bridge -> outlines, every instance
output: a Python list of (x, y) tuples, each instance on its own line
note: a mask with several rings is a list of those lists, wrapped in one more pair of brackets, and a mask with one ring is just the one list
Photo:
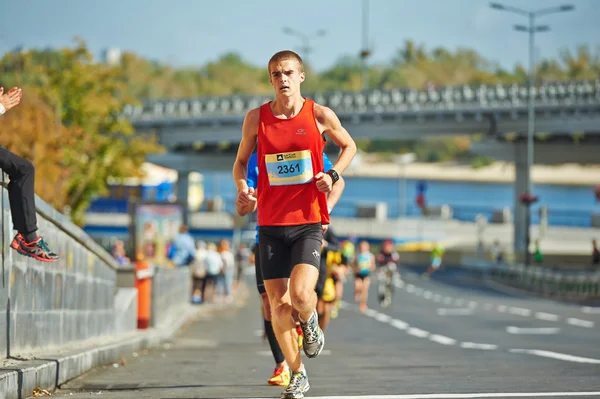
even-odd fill
[[(503, 133), (527, 132), (527, 106), (528, 90), (526, 86), (482, 85), (478, 87), (466, 86), (424, 90), (373, 90), (366, 92), (346, 92), (314, 93), (306, 96), (333, 109), (354, 137), (388, 139), (421, 138), (425, 136), (458, 135), (485, 133), (492, 136)], [(137, 131), (141, 133), (153, 132), (158, 138), (160, 143), (168, 148), (191, 147), (200, 143), (239, 142), (244, 115), (251, 109), (272, 99), (268, 96), (234, 96), (224, 97), (208, 97), (192, 99), (150, 101), (139, 107), (128, 106), (124, 111), (124, 116), (130, 119)], [(536, 131), (541, 134), (559, 134), (576, 133), (600, 134), (600, 80), (544, 84), (534, 89), (536, 104)]]
[[(526, 192), (528, 181), (525, 135), (527, 131), (529, 87), (521, 85), (499, 85), (489, 85), (434, 88), (423, 90), (374, 90), (358, 92), (344, 92), (314, 93), (306, 96), (333, 109), (354, 138), (385, 139), (408, 139), (441, 136), (483, 134), (486, 139), (474, 145), (474, 150), (514, 161), (517, 166), (515, 193)], [(152, 134), (168, 149), (168, 153), (149, 157), (148, 161), (179, 170), (178, 198), (187, 198), (188, 172), (206, 170), (230, 170), (241, 135), (241, 127), (245, 114), (250, 110), (270, 100), (270, 96), (234, 95), (225, 97), (208, 97), (176, 100), (170, 99), (151, 101), (139, 107), (128, 106), (124, 111), (124, 117), (128, 117), (139, 134)], [(542, 163), (575, 162), (597, 162), (600, 144), (600, 79), (593, 81), (579, 81), (544, 83), (532, 89), (536, 104), (536, 141), (545, 142), (535, 151), (535, 161)], [(515, 250), (524, 251), (525, 210), (515, 197)], [(585, 146), (576, 144), (584, 140)]]

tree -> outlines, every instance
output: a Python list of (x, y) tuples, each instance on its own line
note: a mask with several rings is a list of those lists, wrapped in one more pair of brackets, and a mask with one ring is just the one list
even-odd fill
[(68, 183), (71, 173), (65, 161), (68, 148), (82, 138), (83, 131), (77, 127), (66, 128), (59, 122), (52, 108), (46, 105), (33, 87), (24, 87), (25, 95), (21, 104), (5, 115), (1, 125), (0, 136), (0, 141), (6, 148), (32, 162), (35, 166), (35, 191), (42, 199), (61, 211), (69, 202), (67, 193), (68, 189)]
[(130, 139), (133, 129), (129, 121), (120, 116), (125, 105), (137, 103), (135, 99), (126, 96), (127, 78), (122, 67), (94, 63), (93, 58), (83, 41), (78, 41), (73, 49), (68, 48), (59, 50), (57, 55), (52, 57), (41, 57), (39, 52), (29, 52), (17, 55), (24, 61), (20, 64), (31, 65), (26, 69), (36, 71), (30, 75), (20, 74), (21, 84), (30, 84), (38, 88), (44, 102), (53, 109), (58, 123), (67, 129), (81, 132), (80, 139), (63, 148), (64, 165), (69, 171), (66, 186), (67, 207), (69, 207), (73, 221), (81, 225), (84, 221), (84, 214), (93, 196), (105, 194), (107, 190), (107, 181), (109, 177), (119, 178), (139, 175), (140, 167), (146, 154), (164, 150), (151, 139)]

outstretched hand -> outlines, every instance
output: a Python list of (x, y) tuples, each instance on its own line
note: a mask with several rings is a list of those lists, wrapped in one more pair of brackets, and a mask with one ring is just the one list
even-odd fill
[(0, 103), (4, 108), (6, 113), (12, 108), (20, 103), (22, 96), (22, 89), (14, 87), (8, 91), (9, 92), (4, 93), (4, 88), (0, 86)]

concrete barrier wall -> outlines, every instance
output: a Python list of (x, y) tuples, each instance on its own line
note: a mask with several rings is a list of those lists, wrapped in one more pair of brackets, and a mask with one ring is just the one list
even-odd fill
[(13, 229), (7, 190), (2, 189), (2, 275), (0, 300), (7, 310), (6, 317), (0, 318), (0, 353), (13, 356), (56, 347), (95, 337), (113, 334), (115, 330), (116, 269), (119, 265), (107, 253), (67, 218), (36, 197), (39, 233), (48, 241), (51, 248), (61, 256), (60, 260), (53, 263), (43, 263), (21, 255), (9, 247), (15, 233)]
[[(95, 338), (112, 337), (137, 330), (138, 291), (135, 287), (133, 267), (123, 267), (116, 262), (113, 257), (66, 217), (37, 197), (36, 202), (39, 233), (61, 258), (55, 263), (43, 263), (21, 255), (9, 246), (16, 233), (13, 229), (7, 190), (1, 187), (1, 223), (2, 260), (0, 278), (0, 302), (6, 311), (0, 319), (0, 358), (22, 356), (52, 350)], [(158, 266), (155, 270), (152, 291), (152, 326), (163, 326), (174, 321), (189, 302), (191, 285), (189, 268), (166, 268)]]
[(173, 318), (177, 316), (177, 310), (184, 304), (189, 302), (191, 294), (191, 276), (189, 267), (170, 268), (158, 266), (154, 268), (155, 272), (152, 282), (152, 294), (151, 327), (158, 327), (171, 322)]

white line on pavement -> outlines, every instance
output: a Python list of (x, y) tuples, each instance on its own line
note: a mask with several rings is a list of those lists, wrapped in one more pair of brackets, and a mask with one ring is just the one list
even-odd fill
[(541, 320), (552, 321), (558, 321), (560, 318), (560, 316), (554, 314), (542, 312), (536, 312), (534, 316), (539, 319)]
[(406, 330), (409, 326), (409, 324), (403, 321), (397, 319), (393, 319), (388, 323), (392, 326), (400, 330)]
[(460, 346), (461, 348), (472, 349), (493, 350), (497, 349), (498, 347), (497, 345), (493, 344), (478, 343), (468, 342), (461, 342)]
[(510, 334), (525, 335), (545, 335), (556, 334), (560, 332), (560, 328), (556, 327), (536, 328), (521, 328), (514, 326), (506, 326), (506, 332)]
[[(584, 396), (591, 397), (600, 396), (600, 391), (580, 392), (572, 391), (570, 392), (513, 392), (469, 393), (448, 393), (408, 394), (374, 395), (352, 396), (348, 395), (344, 396), (314, 396), (313, 399), (458, 399), (481, 398), (541, 398), (564, 397), (573, 397)], [(250, 399), (266, 399), (264, 398), (247, 398)], [(242, 399), (240, 398), (231, 398), (234, 399)]]
[(415, 290), (415, 286), (412, 284), (408, 284), (406, 287), (406, 291), (410, 293), (414, 292)]
[(473, 313), (473, 309), (471, 308), (438, 308), (437, 310), (437, 314), (443, 316), (453, 316), (468, 315), (472, 315)]
[(537, 356), (573, 362), (582, 363), (600, 364), (600, 359), (596, 359), (576, 356), (572, 355), (555, 352), (543, 350), (519, 349), (510, 349), (509, 351), (512, 353), (521, 353), (535, 355)]
[(423, 294), (423, 297), (426, 299), (431, 299), (432, 295), (433, 295), (431, 291), (426, 290)]
[(435, 334), (431, 334), (429, 337), (430, 340), (444, 345), (454, 345), (456, 342), (456, 340), (442, 335)]
[(497, 311), (503, 313), (505, 313), (507, 311), (508, 307), (505, 305), (498, 305), (497, 307)]
[(600, 307), (593, 307), (583, 306), (581, 309), (582, 312), (588, 314), (600, 314)]
[(414, 327), (410, 327), (405, 331), (410, 335), (412, 335), (421, 338), (425, 338), (431, 334), (427, 331)]
[(528, 317), (531, 315), (531, 310), (529, 309), (517, 307), (510, 307), (508, 310), (510, 314), (519, 315), (519, 316)]
[(390, 321), (392, 319), (391, 316), (381, 313), (379, 313), (374, 316), (374, 317), (376, 320), (381, 322), (386, 323)]
[(487, 304), (484, 304), (483, 309), (486, 310), (491, 310), (493, 306), (493, 305), (489, 303), (485, 303)]
[(576, 318), (567, 318), (567, 323), (571, 325), (589, 328), (593, 328), (595, 326), (595, 322)]

